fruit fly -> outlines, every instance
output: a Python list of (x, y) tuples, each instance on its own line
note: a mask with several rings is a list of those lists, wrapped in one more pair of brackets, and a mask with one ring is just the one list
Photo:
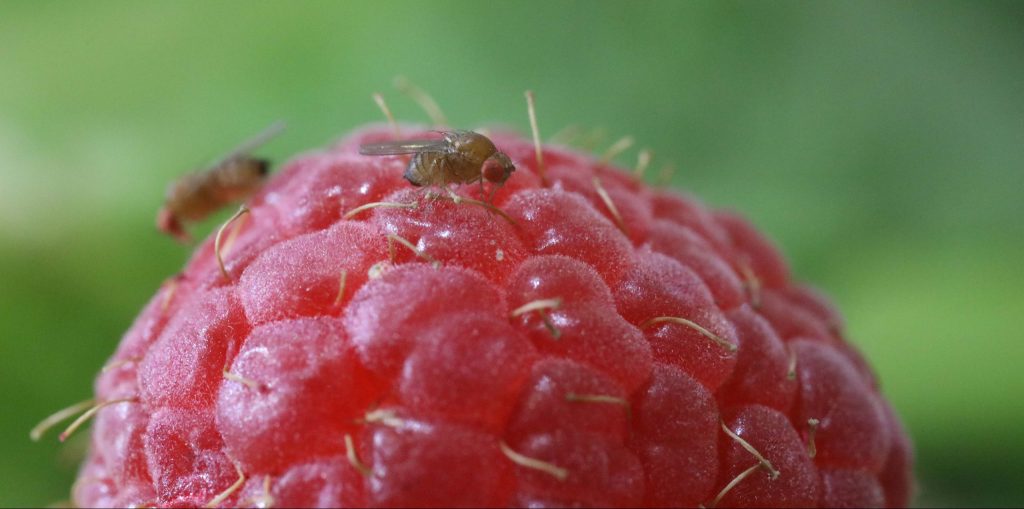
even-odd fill
[(480, 182), (481, 190), (485, 181), (493, 185), (491, 196), (515, 172), (515, 166), (506, 154), (498, 150), (490, 139), (476, 132), (464, 130), (440, 131), (442, 137), (437, 139), (402, 140), (360, 145), (359, 154), (376, 156), (413, 154), (403, 177), (414, 186), (442, 186)]
[(184, 223), (201, 220), (230, 203), (245, 199), (261, 187), (269, 170), (269, 160), (253, 157), (249, 153), (280, 133), (284, 127), (284, 122), (276, 122), (255, 136), (244, 142), (218, 161), (203, 169), (183, 176), (168, 187), (164, 204), (157, 215), (156, 223), (158, 229), (184, 243), (190, 242), (191, 238), (184, 227)]

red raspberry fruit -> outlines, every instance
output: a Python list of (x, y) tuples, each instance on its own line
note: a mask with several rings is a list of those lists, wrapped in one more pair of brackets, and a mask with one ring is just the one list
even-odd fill
[[(413, 189), (403, 180), (404, 158), (358, 156), (358, 144), (388, 139), (388, 130), (373, 128), (358, 132), (333, 148), (297, 157), (247, 204), (250, 211), (223, 228), (223, 244), (207, 238), (182, 273), (166, 283), (139, 316), (95, 385), (97, 402), (111, 402), (98, 412), (90, 454), (72, 491), (80, 506), (698, 506), (905, 506), (912, 485), (910, 444), (866, 364), (842, 335), (842, 319), (824, 297), (793, 281), (780, 253), (742, 217), (709, 209), (692, 197), (652, 188), (625, 172), (559, 147), (544, 147), (545, 171), (539, 172), (530, 142), (509, 133), (491, 136), (519, 168), (492, 200), (497, 208)], [(464, 186), (466, 197), (483, 197), (475, 186)]]

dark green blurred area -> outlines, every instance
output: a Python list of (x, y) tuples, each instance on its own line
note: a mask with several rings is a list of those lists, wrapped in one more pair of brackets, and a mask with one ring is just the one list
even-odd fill
[[(62, 447), (52, 435), (34, 445), (26, 433), (42, 416), (91, 395), (92, 380), (141, 306), (184, 262), (188, 252), (154, 231), (153, 218), (168, 180), (214, 157), (277, 118), (289, 120), (289, 131), (263, 151), (279, 159), (326, 143), (357, 125), (381, 120), (369, 94), (382, 90), (399, 118), (421, 121), (424, 114), (390, 87), (400, 73), (432, 92), (456, 126), (499, 122), (527, 130), (523, 90), (536, 90), (542, 134), (549, 136), (568, 124), (606, 128), (610, 142), (627, 133), (655, 151), (655, 167), (672, 160), (679, 169), (673, 182), (717, 206), (739, 209), (778, 242), (799, 276), (833, 296), (847, 317), (850, 334), (876, 367), (884, 389), (916, 439), (921, 506), (1024, 505), (1024, 377), (1019, 373), (1024, 354), (1024, 226), (1024, 10), (1019, 3), (645, 3), (456, 3), (0, 2), (0, 378), (5, 416), (0, 422), (0, 506), (42, 505), (66, 498), (77, 460), (75, 441)], [(619, 158), (630, 166), (635, 149)], [(207, 233), (218, 220), (200, 226)]]

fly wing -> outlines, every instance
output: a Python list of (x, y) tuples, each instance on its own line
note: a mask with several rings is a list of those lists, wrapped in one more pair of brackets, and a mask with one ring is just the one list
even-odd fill
[(404, 140), (387, 142), (363, 144), (359, 148), (359, 153), (363, 155), (371, 155), (375, 156), (392, 155), (410, 154), (422, 152), (442, 152), (447, 150), (448, 142), (444, 139), (423, 139), (419, 140)]
[(286, 125), (284, 121), (277, 121), (269, 126), (259, 133), (237, 146), (229, 153), (217, 161), (210, 165), (210, 167), (216, 167), (224, 164), (229, 161), (246, 155), (278, 135), (283, 131)]

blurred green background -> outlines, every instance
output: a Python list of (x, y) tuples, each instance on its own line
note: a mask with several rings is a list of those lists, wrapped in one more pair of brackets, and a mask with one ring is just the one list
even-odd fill
[[(921, 505), (1024, 505), (1024, 377), (1019, 373), (1024, 354), (1024, 227), (1024, 9), (1020, 3), (928, 3), (534, 2), (495, 3), (343, 2), (1, 2), (0, 6), (0, 406), (0, 506), (40, 505), (66, 498), (84, 436), (61, 447), (52, 434), (39, 444), (29, 443), (27, 432), (43, 415), (91, 395), (91, 381), (141, 306), (186, 259), (187, 251), (153, 231), (153, 218), (168, 180), (218, 155), (276, 118), (288, 119), (291, 128), (264, 151), (278, 159), (327, 143), (355, 126), (381, 118), (369, 95), (382, 90), (401, 119), (423, 120), (422, 112), (390, 87), (400, 73), (433, 93), (455, 125), (468, 127), (497, 121), (527, 130), (523, 89), (536, 90), (542, 134), (549, 135), (569, 124), (606, 128), (611, 140), (628, 133), (656, 151), (655, 167), (670, 159), (680, 168), (673, 181), (714, 205), (741, 210), (780, 244), (798, 274), (833, 296), (847, 316), (851, 336), (869, 357), (916, 441)], [(636, 149), (619, 158), (630, 165)]]

